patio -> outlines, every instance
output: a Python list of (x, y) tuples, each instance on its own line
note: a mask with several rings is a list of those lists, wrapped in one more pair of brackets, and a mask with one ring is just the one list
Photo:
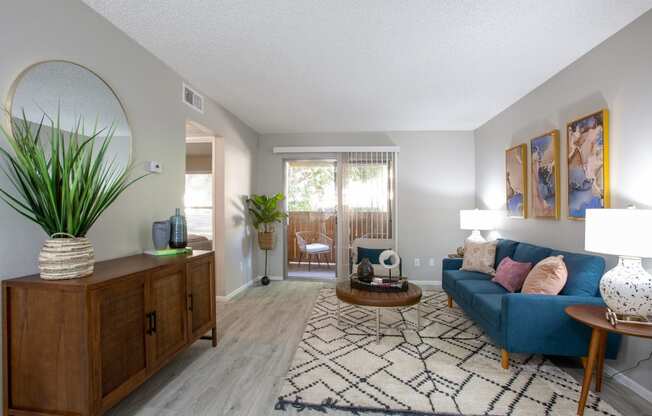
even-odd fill
[[(288, 277), (296, 278), (335, 279), (337, 272), (337, 217), (335, 212), (313, 211), (289, 211), (287, 234), (288, 248)], [(349, 225), (351, 240), (362, 238), (391, 238), (391, 223), (387, 221), (388, 212), (381, 212), (359, 211), (352, 214)], [(308, 255), (305, 245), (322, 244), (329, 247), (320, 253)], [(303, 244), (302, 237), (307, 244)]]

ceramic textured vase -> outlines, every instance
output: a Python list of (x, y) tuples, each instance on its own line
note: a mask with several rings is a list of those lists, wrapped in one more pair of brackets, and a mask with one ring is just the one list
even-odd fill
[(155, 250), (163, 250), (167, 248), (170, 241), (171, 228), (171, 224), (169, 220), (165, 220), (163, 221), (157, 221), (153, 223), (152, 228), (152, 237)]
[(634, 258), (620, 257), (617, 266), (605, 273), (600, 282), (600, 291), (603, 298), (608, 307), (614, 312), (619, 315), (628, 315), (645, 316), (652, 315), (652, 276), (644, 269), (640, 258)]
[(185, 217), (181, 215), (180, 208), (176, 208), (174, 216), (170, 217), (170, 238), (169, 242), (170, 248), (185, 248), (187, 245), (187, 226)]

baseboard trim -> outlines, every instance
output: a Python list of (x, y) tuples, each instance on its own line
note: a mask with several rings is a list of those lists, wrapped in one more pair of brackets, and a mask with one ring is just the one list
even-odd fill
[(440, 281), (430, 281), (414, 280), (408, 279), (409, 282), (417, 285), (418, 286), (428, 288), (441, 288), (442, 286), (442, 282)]
[[(617, 374), (612, 380), (617, 383), (622, 385), (628, 388), (640, 396), (648, 402), (652, 403), (652, 392), (640, 384), (624, 374)], [(605, 365), (604, 369), (606, 374), (611, 377), (619, 371), (609, 366)]]
[[(268, 278), (272, 281), (281, 281), (285, 279), (281, 276), (268, 276)], [(259, 276), (257, 276), (255, 280), (258, 281), (263, 278), (262, 277), (260, 274)]]
[[(216, 300), (219, 302), (227, 302), (231, 300), (250, 287), (255, 283), (261, 280), (263, 276), (256, 276), (255, 279), (244, 284), (238, 288), (228, 294), (224, 296), (216, 296)], [(279, 281), (284, 280), (282, 276), (268, 276), (270, 280), (275, 281)]]
[(224, 296), (216, 296), (217, 301), (220, 302), (227, 302), (231, 300), (244, 291), (253, 284), (253, 281), (249, 281), (233, 291), (228, 294)]

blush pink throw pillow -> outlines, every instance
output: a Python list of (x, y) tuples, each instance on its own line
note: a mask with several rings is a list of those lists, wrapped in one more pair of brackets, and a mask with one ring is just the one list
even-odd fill
[(568, 272), (562, 255), (545, 258), (535, 265), (526, 278), (521, 293), (534, 294), (555, 295), (559, 294), (565, 285), (567, 280)]
[(528, 262), (528, 263), (517, 262), (506, 256), (499, 264), (495, 276), (491, 281), (498, 283), (511, 293), (515, 292), (521, 289), (526, 278), (532, 267), (532, 263)]

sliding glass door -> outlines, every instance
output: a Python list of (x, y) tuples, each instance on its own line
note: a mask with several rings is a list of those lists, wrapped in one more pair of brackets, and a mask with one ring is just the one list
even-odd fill
[(337, 267), (337, 208), (338, 196), (336, 183), (337, 171), (336, 159), (286, 160), (286, 188), (288, 217), (287, 224), (287, 251), (286, 268), (288, 277), (300, 278), (335, 279)]
[(337, 277), (348, 277), (357, 263), (357, 247), (398, 249), (395, 192), (397, 165), (396, 152), (340, 152), (332, 156), (312, 155), (310, 159), (285, 160), (285, 187), (288, 218), (286, 225), (285, 252), (285, 265), (286, 277), (299, 278), (333, 279)]

